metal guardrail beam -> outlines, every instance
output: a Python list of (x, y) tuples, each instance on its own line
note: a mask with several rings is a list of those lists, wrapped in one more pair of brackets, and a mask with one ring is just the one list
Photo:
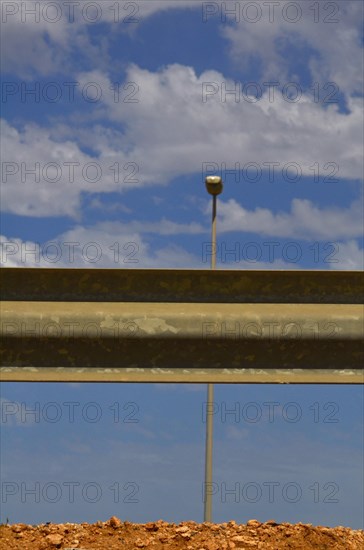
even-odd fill
[(146, 302), (239, 303), (299, 303), (364, 304), (364, 276), (362, 271), (292, 270), (256, 270), (162, 269), (74, 269), (0, 268), (1, 300), (34, 301)]
[(2, 342), (0, 350), (2, 380), (55, 380), (173, 382), (305, 382), (362, 383), (364, 312), (362, 301), (364, 276), (361, 272), (283, 271), (131, 270), (15, 269), (1, 269), (1, 324)]

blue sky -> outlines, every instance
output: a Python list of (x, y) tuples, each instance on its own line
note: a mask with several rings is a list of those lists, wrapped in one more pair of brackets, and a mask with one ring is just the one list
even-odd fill
[[(206, 385), (136, 384), (16, 384), (4, 383), (2, 387), (2, 520), (30, 522), (95, 521), (115, 515), (125, 520), (143, 522), (160, 519), (177, 522), (190, 519), (203, 521), (203, 500)], [(302, 522), (326, 525), (346, 525), (359, 529), (362, 524), (362, 431), (363, 397), (362, 388), (353, 386), (231, 385), (216, 385), (214, 401), (214, 453), (213, 520), (219, 522), (234, 519), (243, 523), (251, 519)]]
[[(363, 230), (362, 3), (358, 1), (308, 2), (203, 2), (192, 0), (154, 0), (130, 2), (80, 2), (71, 13), (63, 1), (40, 3), (39, 12), (31, 13), (35, 2), (2, 2), (2, 177), (1, 264), (6, 267), (173, 267), (210, 268), (201, 251), (210, 238), (211, 203), (203, 182), (207, 172), (222, 174), (225, 185), (218, 203), (218, 269), (363, 269)], [(2, 474), (5, 482), (96, 482), (103, 488), (104, 502), (70, 504), (63, 498), (51, 505), (45, 498), (37, 503), (9, 495), (3, 513), (13, 521), (94, 520), (116, 514), (135, 521), (202, 519), (201, 484), (203, 480), (204, 428), (200, 412), (205, 397), (204, 386), (116, 385), (49, 385), (2, 384), (2, 403), (14, 402), (14, 413), (3, 426)], [(360, 527), (363, 509), (358, 480), (362, 474), (362, 434), (363, 390), (357, 387), (216, 386), (217, 402), (298, 402), (305, 412), (301, 421), (216, 423), (214, 520), (274, 519)], [(22, 422), (17, 416), (22, 404), (97, 401), (104, 412), (101, 422)], [(298, 502), (276, 496), (274, 504), (263, 496), (254, 503), (250, 492), (244, 502), (222, 502), (223, 483), (253, 491), (268, 482), (299, 484), (303, 492)], [(115, 402), (139, 404), (139, 422), (115, 426), (105, 412)], [(118, 509), (107, 483), (138, 483), (140, 500)], [(338, 403), (337, 423), (313, 422), (309, 407), (314, 404)], [(338, 502), (320, 502), (339, 485)], [(75, 254), (71, 263), (66, 243), (72, 242)], [(98, 254), (95, 260), (88, 244), (96, 243)], [(137, 263), (127, 262), (132, 245)], [(103, 460), (107, 461), (107, 477), (99, 469)], [(316, 490), (320, 490), (319, 502), (311, 502)], [(115, 242), (121, 251), (116, 259)]]

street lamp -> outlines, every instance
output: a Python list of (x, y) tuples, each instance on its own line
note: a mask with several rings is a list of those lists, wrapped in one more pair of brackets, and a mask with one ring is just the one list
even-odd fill
[[(212, 494), (211, 490), (207, 491), (207, 487), (212, 488), (212, 462), (213, 440), (213, 415), (214, 385), (210, 382), (207, 386), (207, 400), (206, 431), (205, 464), (205, 484), (204, 515), (204, 521), (211, 522), (212, 516)], [(212, 208), (212, 240), (211, 269), (215, 269), (216, 265), (216, 210), (217, 196), (223, 191), (223, 185), (222, 178), (218, 176), (208, 176), (205, 180), (206, 188), (209, 194), (211, 194), (213, 199)]]

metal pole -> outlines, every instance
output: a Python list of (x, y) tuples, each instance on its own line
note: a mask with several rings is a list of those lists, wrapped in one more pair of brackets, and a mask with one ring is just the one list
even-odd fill
[(204, 514), (204, 522), (211, 522), (212, 518), (212, 464), (213, 442), (213, 420), (212, 409), (214, 397), (214, 384), (209, 383), (207, 386), (207, 406), (206, 429), (206, 446), (205, 469), (205, 491)]
[(211, 269), (215, 269), (216, 267), (216, 210), (217, 196), (213, 194), (212, 213), (212, 246), (211, 265)]
[[(205, 480), (204, 503), (204, 522), (212, 522), (212, 468), (213, 446), (213, 416), (214, 384), (210, 383), (207, 386), (206, 442), (205, 455)], [(216, 265), (216, 214), (217, 194), (221, 193), (222, 189), (222, 181), (220, 177), (213, 176), (206, 178), (206, 186), (209, 193), (212, 194), (213, 201), (212, 206), (212, 240), (211, 269), (215, 269)]]

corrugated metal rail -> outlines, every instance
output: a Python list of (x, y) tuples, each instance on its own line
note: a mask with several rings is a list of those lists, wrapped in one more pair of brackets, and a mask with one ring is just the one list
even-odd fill
[(167, 382), (362, 383), (364, 358), (364, 308), (363, 304), (364, 274), (358, 271), (278, 271), (119, 269), (22, 269), (4, 268), (0, 270), (1, 290), (1, 379), (5, 381), (92, 381)]

